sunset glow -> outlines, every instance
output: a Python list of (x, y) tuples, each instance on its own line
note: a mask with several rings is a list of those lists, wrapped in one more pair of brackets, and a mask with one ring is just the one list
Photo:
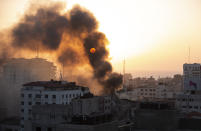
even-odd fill
[[(191, 46), (191, 57), (190, 62), (200, 62), (201, 54), (200, 55), (201, 45), (201, 0), (103, 0), (99, 1), (91, 0), (61, 0), (67, 3), (66, 10), (71, 9), (74, 5), (78, 4), (91, 11), (99, 22), (99, 30), (105, 33), (110, 43), (108, 46), (110, 53), (110, 58), (113, 64), (115, 71), (122, 72), (122, 62), (125, 57), (126, 61), (126, 71), (130, 72), (134, 74), (137, 72), (147, 72), (151, 71), (162, 72), (170, 71), (176, 73), (181, 73), (182, 68), (181, 67), (183, 63), (188, 62), (188, 47)], [(1, 18), (0, 29), (6, 29), (15, 23), (21, 16), (28, 5), (28, 0), (20, 0), (20, 2), (16, 0), (12, 0), (9, 2), (4, 0), (0, 6)]]

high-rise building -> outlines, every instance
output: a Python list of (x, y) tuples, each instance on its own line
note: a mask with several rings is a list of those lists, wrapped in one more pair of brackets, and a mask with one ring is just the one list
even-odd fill
[(32, 106), (35, 105), (55, 104), (61, 104), (65, 105), (70, 103), (72, 99), (78, 97), (82, 96), (87, 93), (89, 93), (89, 89), (85, 87), (79, 86), (74, 82), (59, 81), (55, 81), (51, 80), (52, 81), (45, 81), (31, 82), (23, 85), (25, 86), (21, 89), (21, 131), (26, 131), (31, 130), (32, 110)]
[(56, 67), (53, 63), (41, 58), (26, 59), (22, 58), (12, 58), (14, 59), (10, 59), (2, 66), (1, 81), (0, 83), (2, 88), (1, 89), (0, 94), (3, 98), (3, 102), (0, 103), (3, 108), (7, 108), (7, 112), (8, 116), (19, 116), (20, 114), (20, 105), (19, 107), (20, 99), (20, 90), (23, 84), (27, 82), (36, 81), (41, 81), (45, 80), (56, 79)]
[(183, 66), (184, 82), (183, 80), (184, 84), (184, 90), (186, 91), (190, 91), (201, 90), (201, 65), (196, 63), (192, 64), (184, 64)]
[(177, 108), (178, 108), (183, 112), (188, 113), (193, 112), (197, 112), (201, 113), (201, 78), (201, 65), (196, 63), (192, 64), (184, 64), (183, 67), (183, 82), (184, 87), (182, 92), (178, 95), (177, 94), (176, 104)]

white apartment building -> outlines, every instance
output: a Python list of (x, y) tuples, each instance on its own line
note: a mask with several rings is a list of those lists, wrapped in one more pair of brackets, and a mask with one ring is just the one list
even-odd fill
[(73, 115), (76, 116), (89, 116), (94, 114), (95, 112), (96, 116), (98, 114), (104, 115), (111, 114), (112, 106), (112, 100), (111, 96), (94, 96), (91, 94), (86, 94), (86, 95), (82, 97), (79, 99), (74, 99), (72, 102)]
[(164, 84), (160, 84), (155, 87), (146, 87), (148, 86), (136, 88), (130, 91), (124, 92), (122, 92), (118, 94), (120, 98), (128, 99), (133, 100), (151, 99), (171, 99), (175, 97), (176, 92), (173, 91), (165, 85)]
[(186, 113), (193, 112), (200, 112), (201, 114), (201, 65), (196, 63), (192, 64), (184, 64), (183, 66), (184, 82), (183, 80), (184, 85), (183, 90), (180, 94), (177, 95), (176, 103), (176, 107), (181, 110), (181, 111)]
[(89, 89), (88, 88), (76, 85), (75, 82), (58, 81), (54, 81), (53, 80), (49, 81), (45, 81), (31, 82), (23, 85), (23, 87), (21, 90), (21, 131), (28, 131), (31, 126), (30, 126), (32, 118), (32, 106), (35, 105), (55, 104), (61, 104), (65, 105), (70, 103), (72, 99), (78, 97), (82, 96), (87, 93), (89, 93)]

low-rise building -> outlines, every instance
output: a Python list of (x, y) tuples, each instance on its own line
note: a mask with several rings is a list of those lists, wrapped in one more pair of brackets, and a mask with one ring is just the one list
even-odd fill
[(32, 107), (32, 131), (55, 131), (57, 126), (62, 123), (71, 122), (72, 114), (72, 107), (69, 105), (64, 105), (53, 104), (49, 105), (36, 105)]
[(45, 81), (31, 82), (23, 85), (23, 87), (21, 91), (21, 130), (23, 131), (25, 128), (25, 131), (28, 131), (30, 127), (32, 118), (32, 106), (37, 105), (56, 104), (60, 104), (65, 105), (70, 104), (70, 103), (73, 98), (80, 97), (87, 93), (89, 93), (89, 89), (85, 87), (79, 86), (74, 82), (58, 81), (50, 80), (52, 81)]
[(80, 98), (72, 100), (73, 115), (76, 116), (87, 116), (91, 115), (95, 113), (98, 114), (98, 113), (101, 114), (111, 114), (112, 105), (112, 101), (111, 96), (94, 96), (90, 93), (85, 95)]
[(139, 105), (136, 111), (135, 123), (137, 129), (147, 130), (151, 131), (149, 130), (169, 131), (173, 131), (176, 130), (178, 121), (177, 118), (177, 112), (174, 108), (174, 103), (171, 101), (141, 101), (143, 102), (139, 102)]
[(160, 83), (156, 86), (155, 87), (151, 87), (145, 86), (133, 89), (129, 91), (121, 92), (117, 93), (120, 98), (134, 100), (152, 99), (174, 99), (177, 93), (178, 92), (171, 89), (172, 88), (167, 87), (167, 85)]
[(20, 131), (20, 119), (17, 117), (10, 117), (12, 118), (7, 118), (0, 122), (0, 131)]
[(106, 130), (110, 130), (117, 129), (117, 123), (114, 123), (111, 114), (112, 103), (111, 96), (93, 96), (93, 95), (89, 93), (80, 97), (74, 98), (71, 102), (70, 104), (66, 105), (58, 104), (38, 105), (34, 105), (32, 108), (32, 118), (31, 123), (32, 131), (64, 131), (62, 130), (77, 131), (88, 130), (92, 131), (97, 130), (97, 128)]

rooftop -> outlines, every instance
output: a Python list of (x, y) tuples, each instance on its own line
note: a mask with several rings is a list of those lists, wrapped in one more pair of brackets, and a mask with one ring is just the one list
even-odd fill
[(59, 89), (65, 90), (72, 89), (76, 89), (80, 88), (79, 89), (81, 88), (83, 90), (88, 89), (87, 87), (83, 87), (83, 86), (76, 85), (76, 84), (75, 82), (59, 81), (51, 80), (49, 81), (42, 81), (30, 82), (23, 85), (25, 87), (44, 87), (46, 89), (54, 89), (52, 90)]

